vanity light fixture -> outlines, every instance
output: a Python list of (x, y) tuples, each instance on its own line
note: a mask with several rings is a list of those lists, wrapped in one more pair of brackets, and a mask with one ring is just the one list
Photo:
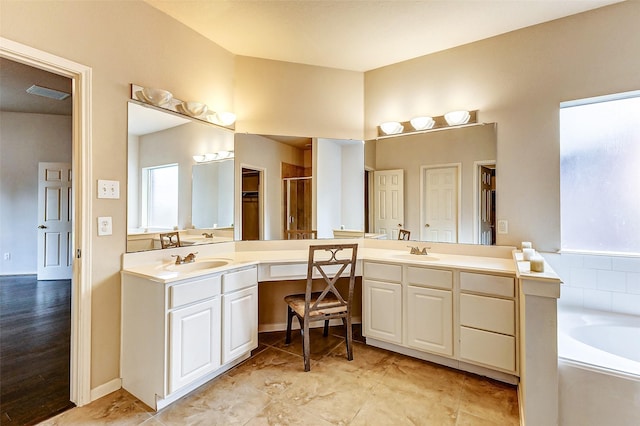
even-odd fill
[(211, 114), (208, 114), (207, 117), (213, 123), (225, 126), (229, 126), (236, 122), (236, 116), (233, 112), (219, 111)]
[(430, 116), (419, 116), (411, 119), (410, 122), (411, 126), (416, 130), (420, 131), (421, 130), (427, 130), (433, 128), (435, 124), (435, 120)]
[(196, 163), (205, 163), (209, 162), (218, 161), (234, 158), (234, 151), (219, 151), (221, 152), (194, 155), (193, 158)]
[(470, 116), (470, 111), (462, 110), (455, 111), (449, 112), (444, 115), (446, 121), (448, 125), (452, 126), (465, 124), (469, 122)]
[(445, 130), (457, 127), (480, 124), (477, 120), (478, 110), (473, 110), (469, 111), (463, 110), (453, 111), (441, 116), (417, 116), (408, 121), (400, 122), (385, 122), (380, 124), (377, 128), (379, 138), (387, 138), (401, 135), (414, 134), (426, 132)]
[(399, 122), (392, 121), (388, 122), (385, 122), (380, 124), (380, 128), (385, 134), (390, 135), (402, 133), (404, 129), (404, 126)]

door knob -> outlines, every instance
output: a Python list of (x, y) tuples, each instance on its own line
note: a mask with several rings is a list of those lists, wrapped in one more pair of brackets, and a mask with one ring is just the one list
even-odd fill
[(41, 229), (45, 229), (48, 227), (44, 225), (39, 225), (38, 228)]
[(426, 228), (430, 227), (430, 224), (426, 223), (428, 224), (425, 224), (425, 227), (428, 227)]
[(398, 224), (398, 227), (402, 227), (402, 224)]

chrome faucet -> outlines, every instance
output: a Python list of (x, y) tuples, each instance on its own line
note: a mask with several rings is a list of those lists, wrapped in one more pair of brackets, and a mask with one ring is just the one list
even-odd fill
[(428, 255), (427, 250), (428, 249), (430, 249), (430, 247), (423, 247), (421, 251), (418, 246), (408, 246), (406, 247), (410, 247), (410, 254), (417, 255)]
[(184, 258), (179, 255), (172, 255), (172, 257), (176, 257), (175, 265), (179, 265), (187, 263), (191, 263), (195, 262), (197, 252), (194, 253), (190, 253), (186, 256)]

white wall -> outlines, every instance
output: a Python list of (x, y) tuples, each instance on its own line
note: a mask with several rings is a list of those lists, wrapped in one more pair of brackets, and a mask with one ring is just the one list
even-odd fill
[(361, 141), (354, 141), (351, 143), (342, 145), (342, 161), (341, 166), (342, 170), (341, 197), (341, 217), (340, 224), (345, 226), (345, 229), (364, 230), (364, 159), (364, 146)]
[(341, 145), (334, 140), (318, 138), (315, 144), (314, 156), (313, 175), (315, 186), (315, 190), (313, 196), (316, 205), (315, 214), (316, 221), (315, 226), (318, 238), (333, 238), (333, 229), (339, 229), (341, 223), (342, 203), (342, 165), (343, 159)]
[[(37, 272), (38, 202), (38, 162), (71, 162), (71, 116), (0, 112), (0, 255), (0, 275), (23, 274), (32, 274)], [(4, 253), (10, 253), (12, 259), (4, 261)]]

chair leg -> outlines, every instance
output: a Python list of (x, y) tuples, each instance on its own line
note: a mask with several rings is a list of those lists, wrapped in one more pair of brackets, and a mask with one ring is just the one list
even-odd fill
[(323, 336), (326, 337), (328, 336), (329, 330), (329, 320), (325, 320), (324, 323), (324, 327)]
[(294, 315), (294, 311), (292, 310), (290, 306), (287, 306), (287, 318), (288, 316), (287, 323), (287, 327), (285, 340), (285, 344), (287, 344), (287, 345), (291, 343), (291, 339), (292, 321)]
[(303, 348), (304, 366), (305, 372), (310, 371), (310, 346), (309, 325), (309, 321), (303, 321)]
[(353, 360), (353, 356), (352, 333), (353, 335), (352, 329), (351, 316), (344, 318), (342, 318), (345, 329), (345, 338), (346, 344), (347, 358), (349, 361)]

